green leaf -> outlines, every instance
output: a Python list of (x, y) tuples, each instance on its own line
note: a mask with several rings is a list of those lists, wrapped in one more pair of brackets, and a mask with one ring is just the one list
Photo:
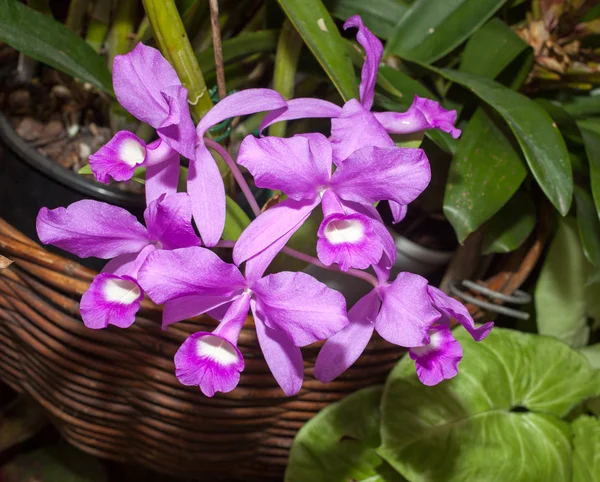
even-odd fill
[(379, 409), (382, 387), (377, 386), (361, 390), (322, 410), (316, 416), (303, 426), (296, 436), (290, 452), (288, 465), (285, 475), (285, 482), (346, 482), (350, 480), (363, 481), (377, 475), (375, 468), (381, 464), (381, 459), (375, 452), (375, 448), (380, 444), (379, 429), (380, 420)]
[(541, 188), (552, 203), (563, 216), (568, 213), (572, 199), (573, 181), (569, 155), (563, 138), (547, 112), (534, 101), (527, 97), (511, 90), (492, 80), (464, 72), (447, 69), (429, 68), (447, 79), (461, 84), (496, 110), (509, 125), (522, 149), (530, 169)]
[(502, 208), (517, 190), (528, 172), (521, 159), (520, 154), (513, 144), (496, 124), (489, 114), (480, 108), (475, 113), (469, 122), (459, 142), (457, 151), (450, 166), (444, 199), (444, 212), (456, 232), (459, 242), (462, 243), (468, 235), (476, 230)]
[(401, 18), (405, 12), (408, 6), (408, 2), (400, 0), (325, 0), (324, 3), (334, 17), (342, 21), (344, 21), (354, 15), (360, 15), (364, 24), (376, 35), (381, 38), (386, 39), (392, 35), (395, 25)]
[(226, 217), (224, 230), (222, 235), (222, 239), (234, 241), (238, 239), (242, 232), (251, 222), (249, 218), (239, 205), (227, 195), (226, 200)]
[(0, 479), (4, 482), (22, 482), (26, 481), (45, 482), (105, 482), (109, 480), (104, 468), (99, 460), (65, 443), (44, 448), (33, 452), (22, 454), (6, 465), (0, 468)]
[(91, 167), (88, 163), (87, 165), (85, 165), (78, 170), (78, 174), (85, 175), (83, 174), (88, 174), (93, 175), (93, 170), (92, 172)]
[(466, 44), (459, 70), (493, 79), (521, 53), (529, 46), (515, 32), (498, 18), (493, 18), (473, 34)]
[(463, 329), (454, 334), (463, 347), (464, 354), (457, 377), (433, 387), (423, 386), (416, 377), (414, 361), (405, 356), (391, 373), (387, 381), (382, 398), (381, 446), (377, 452), (411, 482), (455, 482), (474, 481), (497, 482), (563, 482), (571, 480), (570, 426), (560, 419), (576, 405), (599, 391), (597, 375), (584, 357), (564, 344), (551, 338), (498, 328), (494, 328), (485, 340), (476, 343)]
[(536, 209), (529, 193), (519, 190), (489, 222), (486, 226), (482, 248), (482, 254), (501, 253), (507, 253), (518, 249), (530, 235), (535, 227), (536, 221)]
[(576, 144), (581, 145), (583, 142), (581, 133), (576, 121), (563, 107), (547, 99), (540, 98), (535, 101), (544, 108), (550, 115), (552, 119), (557, 125), (562, 135), (566, 140)]
[(600, 95), (595, 95), (593, 96), (575, 96), (570, 98), (565, 102), (563, 103), (565, 110), (575, 117), (585, 117), (589, 116), (600, 115)]
[(597, 214), (600, 218), (600, 134), (586, 128), (584, 124), (578, 124), (584, 142), (585, 150), (587, 155), (590, 173), (590, 179), (591, 189)]
[(577, 211), (577, 217), (580, 239), (585, 256), (590, 263), (597, 268), (600, 268), (600, 223), (591, 195), (580, 187), (576, 185), (575, 190), (575, 196)]
[(598, 370), (600, 369), (600, 343), (597, 344), (586, 346), (579, 350), (581, 354), (585, 356), (591, 365), (593, 367)]
[(352, 98), (358, 98), (358, 86), (351, 60), (345, 49), (345, 44), (332, 18), (321, 0), (278, 0), (280, 5), (324, 70), (328, 75), (344, 100), (346, 101)]
[(102, 57), (97, 53), (79, 36), (60, 23), (45, 15), (30, 8), (15, 0), (0, 0), (0, 40), (10, 45), (24, 54), (103, 90), (113, 96), (111, 75)]
[[(227, 64), (250, 55), (263, 52), (274, 52), (276, 47), (279, 32), (277, 29), (264, 30), (242, 34), (222, 42), (223, 59), (224, 63)], [(201, 52), (196, 52), (196, 57), (200, 66), (201, 70), (205, 73), (211, 72), (215, 70), (214, 52), (212, 45), (209, 48)]]
[(398, 23), (385, 49), (387, 55), (397, 55), (406, 59), (428, 63), (432, 63), (449, 53), (463, 42), (482, 25), (504, 4), (506, 0), (416, 0)]
[(583, 253), (573, 217), (560, 220), (556, 234), (551, 244), (536, 285), (534, 295), (538, 332), (542, 334), (553, 336), (574, 347), (581, 347), (587, 344), (589, 336), (589, 328), (587, 324), (586, 281), (588, 266)]
[(589, 416), (580, 416), (573, 422), (572, 427), (574, 435), (573, 442), (573, 482), (595, 482), (600, 481), (600, 421), (598, 418)]

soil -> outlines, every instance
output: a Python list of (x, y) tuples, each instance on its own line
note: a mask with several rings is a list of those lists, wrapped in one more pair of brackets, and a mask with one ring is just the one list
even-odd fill
[[(16, 133), (39, 152), (55, 161), (64, 168), (77, 172), (88, 163), (89, 156), (110, 140), (113, 134), (109, 116), (110, 102), (108, 98), (89, 84), (84, 84), (41, 64), (36, 65), (35, 74), (29, 81), (22, 82), (17, 79), (18, 53), (8, 46), (0, 45), (0, 66), (5, 74), (0, 76), (0, 111), (8, 118)], [(134, 181), (110, 183), (116, 188), (135, 193), (143, 193), (144, 186)], [(96, 182), (93, 175), (82, 175), (92, 182)]]

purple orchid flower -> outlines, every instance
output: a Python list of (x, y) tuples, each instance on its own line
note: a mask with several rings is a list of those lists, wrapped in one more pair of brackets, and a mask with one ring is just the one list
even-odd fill
[(156, 251), (150, 254), (139, 271), (138, 278), (145, 291), (155, 303), (164, 304), (163, 327), (175, 322), (204, 313), (211, 313), (227, 308), (220, 324), (212, 333), (200, 332), (188, 337), (175, 356), (176, 376), (184, 385), (198, 385), (205, 395), (211, 396), (217, 391), (226, 392), (235, 389), (244, 366), (242, 354), (237, 347), (238, 336), (250, 308), (253, 314), (258, 340), (269, 368), (286, 395), (293, 395), (301, 389), (303, 375), (303, 363), (300, 347), (328, 338), (348, 325), (344, 296), (304, 273), (282, 272), (262, 277), (264, 270), (257, 264), (248, 263), (244, 277), (235, 265), (226, 263), (211, 251), (197, 246), (169, 251)]
[(37, 232), (42, 244), (51, 244), (83, 258), (91, 256), (111, 260), (95, 278), (82, 298), (80, 308), (82, 318), (86, 327), (94, 329), (106, 328), (110, 324), (123, 328), (129, 327), (134, 321), (144, 293), (137, 279), (138, 270), (146, 258), (154, 250), (171, 249), (199, 245), (200, 241), (194, 232), (191, 222), (191, 206), (188, 194), (180, 193), (161, 196), (149, 204), (144, 214), (147, 227), (143, 226), (134, 216), (122, 208), (91, 200), (78, 201), (65, 208), (50, 209), (42, 208), (37, 217)]
[(319, 258), (326, 266), (337, 262), (343, 271), (351, 267), (363, 269), (378, 262), (384, 253), (392, 265), (395, 259), (395, 248), (393, 240), (372, 204), (383, 199), (405, 205), (414, 200), (429, 184), (430, 170), (427, 158), (421, 149), (403, 149), (395, 147), (361, 147), (339, 164), (332, 175), (332, 143), (319, 133), (297, 135), (287, 139), (268, 137), (257, 139), (249, 135), (242, 143), (237, 162), (250, 170), (258, 187), (283, 191), (289, 198), (261, 214), (244, 231), (234, 247), (233, 258), (237, 265), (251, 259), (266, 266), (321, 202), (324, 215), (324, 219), (319, 230), (317, 248)]
[[(406, 134), (436, 128), (449, 133), (456, 139), (462, 132), (454, 127), (457, 115), (456, 111), (448, 111), (442, 108), (438, 102), (416, 96), (410, 108), (405, 113), (389, 112), (371, 112), (378, 69), (383, 53), (383, 45), (363, 24), (360, 16), (356, 15), (346, 21), (344, 28), (358, 28), (357, 40), (363, 46), (366, 56), (362, 71), (360, 87), (360, 102), (356, 99), (349, 100), (342, 108), (325, 100), (306, 98), (293, 99), (287, 102), (288, 109), (267, 114), (260, 126), (261, 131), (275, 122), (311, 117), (332, 119), (331, 136), (333, 147), (334, 160), (341, 161), (349, 156), (353, 152), (365, 146), (390, 147), (395, 145), (389, 134)], [(406, 206), (391, 200), (390, 205), (395, 223), (401, 221), (406, 213)]]
[(326, 341), (317, 358), (315, 365), (315, 376), (321, 381), (325, 383), (335, 379), (355, 362), (364, 350), (374, 331), (390, 343), (409, 348), (409, 356), (416, 361), (418, 378), (426, 385), (434, 385), (457, 374), (457, 366), (462, 356), (462, 350), (457, 341), (453, 338), (449, 327), (452, 316), (469, 332), (476, 341), (481, 341), (488, 335), (494, 325), (492, 321), (477, 327), (467, 310), (463, 305), (437, 288), (429, 286), (426, 279), (418, 275), (406, 272), (400, 273), (392, 283), (388, 283), (388, 273), (379, 271), (380, 285), (359, 300), (348, 312), (350, 325)]

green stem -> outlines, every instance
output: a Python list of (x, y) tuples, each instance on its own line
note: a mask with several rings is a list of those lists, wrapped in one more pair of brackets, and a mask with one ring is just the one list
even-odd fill
[(134, 40), (134, 44), (140, 43), (147, 43), (153, 36), (152, 27), (151, 29), (150, 21), (147, 15), (145, 15), (140, 23), (136, 34)]
[[(273, 88), (282, 95), (287, 101), (293, 96), (295, 76), (298, 64), (301, 49), (303, 43), (299, 35), (294, 27), (288, 19), (286, 19), (281, 29), (275, 57), (273, 84)], [(269, 127), (269, 135), (281, 137), (285, 136), (286, 126), (286, 122), (279, 122)]]
[(109, 67), (111, 68), (116, 55), (122, 55), (128, 53), (131, 49), (131, 37), (134, 30), (134, 25), (137, 12), (137, 0), (119, 0), (115, 14), (115, 17), (109, 35)]
[(87, 43), (97, 52), (101, 51), (107, 35), (110, 19), (110, 2), (103, 0), (96, 0), (88, 27), (86, 38)]
[(174, 0), (143, 0), (144, 7), (149, 18), (159, 47), (166, 59), (170, 61), (177, 73), (182, 83), (187, 89), (191, 113), (195, 120), (199, 121), (213, 105), (200, 68), (189, 41), (182, 22), (177, 10)]
[(68, 10), (67, 17), (65, 23), (66, 26), (78, 34), (81, 32), (86, 11), (87, 10), (88, 0), (71, 0)]

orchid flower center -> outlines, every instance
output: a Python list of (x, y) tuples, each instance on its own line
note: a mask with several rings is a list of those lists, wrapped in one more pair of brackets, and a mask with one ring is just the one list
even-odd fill
[(355, 243), (363, 239), (365, 231), (365, 225), (357, 219), (336, 219), (329, 222), (325, 228), (324, 233), (328, 241), (332, 244)]
[(106, 301), (129, 305), (138, 299), (142, 292), (136, 283), (123, 279), (108, 279), (103, 287), (103, 293)]
[(437, 331), (430, 334), (430, 344), (420, 347), (415, 347), (411, 348), (411, 351), (418, 356), (421, 356), (438, 349), (441, 347), (443, 339), (442, 338), (443, 336), (441, 332)]
[(119, 151), (120, 157), (122, 161), (131, 167), (134, 167), (144, 161), (146, 156), (146, 149), (144, 146), (134, 139), (126, 139), (121, 145)]
[(196, 353), (199, 357), (208, 358), (217, 362), (218, 364), (228, 366), (238, 362), (238, 355), (233, 345), (226, 340), (218, 336), (212, 335), (207, 335), (198, 339), (196, 343)]

